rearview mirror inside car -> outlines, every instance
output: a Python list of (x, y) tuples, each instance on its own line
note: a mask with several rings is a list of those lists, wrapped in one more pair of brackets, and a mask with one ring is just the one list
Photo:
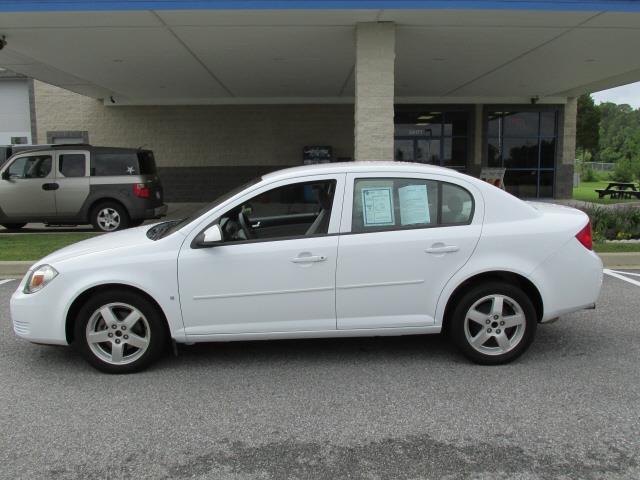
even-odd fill
[(219, 225), (215, 224), (210, 226), (203, 232), (199, 234), (196, 238), (195, 244), (201, 248), (212, 247), (222, 242), (222, 234)]

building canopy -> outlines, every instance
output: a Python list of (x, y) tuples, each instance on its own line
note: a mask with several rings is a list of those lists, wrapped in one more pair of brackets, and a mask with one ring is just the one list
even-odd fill
[(395, 95), (398, 102), (521, 102), (531, 100), (550, 101), (640, 80), (640, 4), (629, 1), (366, 1), (185, 1), (0, 1), (0, 36), (6, 36), (6, 45), (0, 52), (1, 67), (116, 105), (138, 104), (351, 103), (354, 97), (355, 25), (368, 22), (391, 22), (395, 24)]

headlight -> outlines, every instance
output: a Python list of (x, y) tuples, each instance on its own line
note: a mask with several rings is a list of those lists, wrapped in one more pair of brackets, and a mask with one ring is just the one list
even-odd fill
[(51, 265), (40, 265), (30, 273), (24, 289), (24, 293), (28, 294), (37, 292), (43, 288), (55, 278), (59, 274)]

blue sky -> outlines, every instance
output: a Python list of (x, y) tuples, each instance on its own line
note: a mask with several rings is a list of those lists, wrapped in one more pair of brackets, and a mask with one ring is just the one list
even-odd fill
[(640, 82), (637, 82), (619, 87), (594, 93), (592, 95), (596, 104), (603, 102), (611, 102), (619, 104), (625, 103), (630, 105), (634, 108), (640, 108)]

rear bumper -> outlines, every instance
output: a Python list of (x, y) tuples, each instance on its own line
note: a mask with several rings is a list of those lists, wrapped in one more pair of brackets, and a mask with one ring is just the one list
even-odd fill
[(168, 205), (164, 204), (160, 206), (155, 208), (146, 210), (145, 215), (145, 219), (160, 218), (166, 216), (168, 209)]
[(601, 259), (592, 251), (585, 249), (576, 239), (572, 239), (562, 247), (531, 274), (531, 280), (538, 286), (543, 300), (544, 310), (542, 322), (548, 322), (562, 315), (581, 310), (594, 308), (599, 296), (603, 279), (603, 267)]

